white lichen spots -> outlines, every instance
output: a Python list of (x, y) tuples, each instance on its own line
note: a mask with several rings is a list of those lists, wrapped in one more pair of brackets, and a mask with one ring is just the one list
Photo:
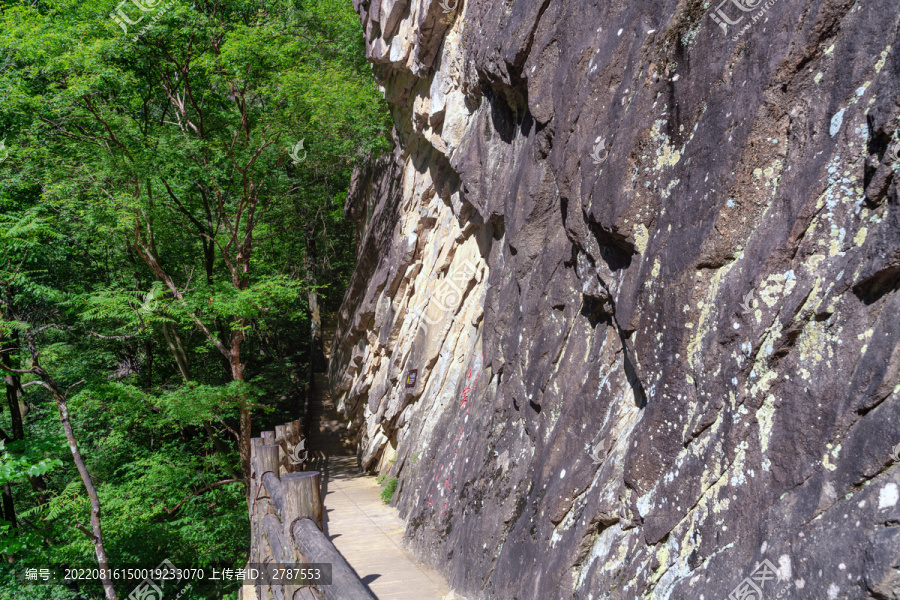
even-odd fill
[(879, 491), (879, 503), (878, 510), (894, 507), (900, 499), (900, 492), (896, 483), (889, 482)]
[(841, 127), (843, 119), (844, 114), (846, 109), (840, 109), (832, 118), (830, 124), (829, 133), (831, 137), (834, 137), (839, 131)]
[(566, 473), (566, 471), (564, 468), (560, 473), (560, 477), (561, 479), (565, 477)]
[(792, 567), (790, 557), (786, 554), (784, 554), (779, 557), (778, 562), (779, 565), (778, 570), (778, 579), (781, 581), (787, 581), (791, 578), (792, 574)]
[(831, 583), (827, 591), (828, 596), (828, 600), (836, 600), (840, 591), (839, 587), (835, 583)]

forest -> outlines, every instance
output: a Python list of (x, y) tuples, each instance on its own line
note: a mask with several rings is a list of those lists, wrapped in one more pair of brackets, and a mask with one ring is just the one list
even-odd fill
[[(249, 540), (247, 497), (250, 439), (261, 430), (297, 418), (321, 354), (323, 318), (339, 306), (355, 261), (357, 228), (342, 216), (352, 169), (391, 148), (390, 117), (367, 64), (358, 18), (347, 0), (226, 0), (101, 2), (97, 0), (1, 0), (0, 7), (0, 355), (6, 398), (0, 405), (0, 486), (2, 492), (0, 600), (104, 598), (101, 584), (21, 587), (20, 566), (152, 567), (166, 560), (182, 567), (246, 564)], [(236, 582), (185, 589), (181, 599), (236, 598)]]

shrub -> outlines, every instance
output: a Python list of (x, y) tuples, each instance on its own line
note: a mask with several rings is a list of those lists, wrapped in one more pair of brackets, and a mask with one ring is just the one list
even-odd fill
[(381, 493), (381, 500), (386, 504), (390, 504), (397, 487), (399, 479), (395, 477), (389, 477), (383, 485), (383, 489)]

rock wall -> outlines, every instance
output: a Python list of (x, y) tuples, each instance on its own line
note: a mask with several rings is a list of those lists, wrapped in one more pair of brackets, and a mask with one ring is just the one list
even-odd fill
[(360, 224), (359, 262), (340, 315), (329, 378), (359, 440), (359, 458), (367, 468), (400, 477), (394, 501), (408, 521), (409, 542), (469, 599), (673, 599), (714, 600), (898, 598), (900, 587), (900, 326), (900, 56), (900, 10), (895, 0), (716, 0), (575, 2), (570, 0), (357, 0), (370, 62), (394, 114), (397, 149), (356, 174), (345, 211)]

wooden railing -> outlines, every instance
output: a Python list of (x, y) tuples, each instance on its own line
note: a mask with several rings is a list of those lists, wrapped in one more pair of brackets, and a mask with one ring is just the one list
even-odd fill
[(299, 450), (302, 428), (299, 420), (286, 425), (276, 427), (274, 431), (266, 431), (251, 441), (251, 501), (250, 505), (251, 547), (250, 564), (262, 565), (270, 563), (298, 565), (317, 563), (331, 564), (332, 580), (331, 585), (303, 586), (271, 583), (255, 585), (256, 600), (309, 600), (323, 598), (329, 600), (375, 600), (373, 596), (323, 532), (324, 509), (319, 471), (305, 471), (305, 451)]

